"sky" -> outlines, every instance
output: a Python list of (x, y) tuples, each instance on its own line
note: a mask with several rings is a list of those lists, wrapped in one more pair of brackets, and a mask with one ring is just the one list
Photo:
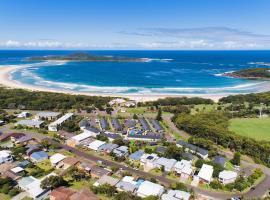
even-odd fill
[(258, 49), (270, 49), (270, 0), (265, 0), (0, 0), (0, 49), (117, 49), (178, 50), (213, 50)]

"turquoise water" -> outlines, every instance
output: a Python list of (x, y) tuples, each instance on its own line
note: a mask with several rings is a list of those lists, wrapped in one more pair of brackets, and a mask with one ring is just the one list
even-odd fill
[(269, 83), (265, 81), (254, 81), (231, 78), (222, 76), (222, 73), (252, 67), (269, 67), (270, 59), (270, 51), (89, 51), (89, 53), (111, 56), (123, 56), (141, 58), (150, 58), (149, 62), (69, 62), (65, 63), (45, 62), (26, 62), (24, 59), (30, 56), (44, 55), (66, 55), (75, 51), (0, 51), (0, 65), (22, 65), (20, 69), (12, 74), (12, 79), (28, 84), (57, 89), (63, 89), (73, 91), (99, 93), (132, 94), (212, 94), (243, 93), (265, 91), (269, 89)]

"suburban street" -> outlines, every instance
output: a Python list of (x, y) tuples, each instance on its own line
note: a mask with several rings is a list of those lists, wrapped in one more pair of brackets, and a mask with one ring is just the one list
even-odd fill
[[(9, 133), (16, 132), (24, 133), (31, 136), (36, 139), (40, 141), (45, 139), (49, 141), (58, 145), (63, 149), (73, 153), (74, 154), (79, 157), (81, 157), (92, 162), (102, 161), (106, 166), (114, 166), (138, 176), (138, 177), (142, 177), (153, 178), (159, 181), (162, 185), (168, 186), (175, 181), (167, 178), (163, 176), (159, 176), (155, 175), (142, 171), (137, 170), (120, 163), (105, 159), (101, 156), (90, 154), (78, 149), (60, 143), (45, 135), (38, 133), (34, 131), (24, 130), (10, 130), (10, 126), (6, 125), (7, 126), (1, 127), (0, 131), (4, 133), (5, 135)], [(243, 161), (245, 166), (253, 168), (261, 168), (266, 176), (264, 180), (260, 183), (258, 185), (255, 189), (243, 194), (238, 193), (211, 191), (203, 188), (195, 187), (188, 185), (186, 186), (190, 189), (193, 189), (196, 194), (201, 195), (210, 199), (226, 199), (230, 198), (234, 196), (244, 196), (248, 198), (256, 197), (264, 195), (269, 188), (270, 184), (270, 171), (268, 168), (255, 164), (250, 163)], [(232, 156), (231, 154), (227, 156)]]

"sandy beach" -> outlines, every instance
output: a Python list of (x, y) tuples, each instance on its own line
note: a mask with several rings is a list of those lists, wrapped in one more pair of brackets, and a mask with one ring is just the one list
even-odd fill
[(120, 94), (102, 94), (98, 93), (82, 92), (77, 92), (61, 89), (63, 90), (37, 86), (36, 86), (28, 84), (24, 84), (20, 82), (11, 79), (11, 73), (22, 68), (22, 66), (16, 65), (6, 65), (8, 66), (4, 66), (0, 67), (0, 85), (1, 85), (8, 88), (18, 88), (27, 90), (32, 91), (41, 91), (50, 92), (63, 93), (75, 95), (79, 95), (98, 96), (104, 96), (119, 97), (123, 97), (140, 102), (151, 101), (156, 100), (160, 98), (173, 97), (182, 97), (180, 96), (195, 97), (193, 96), (207, 98), (211, 99), (216, 102), (221, 98), (228, 95), (213, 94), (209, 94), (205, 95), (197, 94), (184, 95), (178, 94), (172, 95), (160, 94), (138, 94), (134, 95), (126, 94), (128, 95)]

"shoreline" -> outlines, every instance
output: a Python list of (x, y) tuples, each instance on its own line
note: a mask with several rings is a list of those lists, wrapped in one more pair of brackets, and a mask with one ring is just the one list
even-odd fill
[(232, 94), (117, 94), (109, 93), (105, 94), (99, 93), (83, 92), (79, 92), (62, 89), (58, 89), (50, 88), (39, 86), (27, 84), (22, 83), (15, 80), (11, 80), (11, 73), (18, 70), (18, 69), (22, 68), (21, 66), (17, 65), (6, 65), (8, 66), (4, 66), (0, 67), (0, 85), (7, 88), (14, 89), (24, 89), (30, 91), (41, 91), (45, 92), (64, 93), (74, 95), (100, 96), (107, 97), (117, 97), (128, 98), (139, 102), (152, 101), (156, 100), (160, 98), (173, 97), (199, 97), (204, 98), (211, 99), (216, 102), (221, 98)]

